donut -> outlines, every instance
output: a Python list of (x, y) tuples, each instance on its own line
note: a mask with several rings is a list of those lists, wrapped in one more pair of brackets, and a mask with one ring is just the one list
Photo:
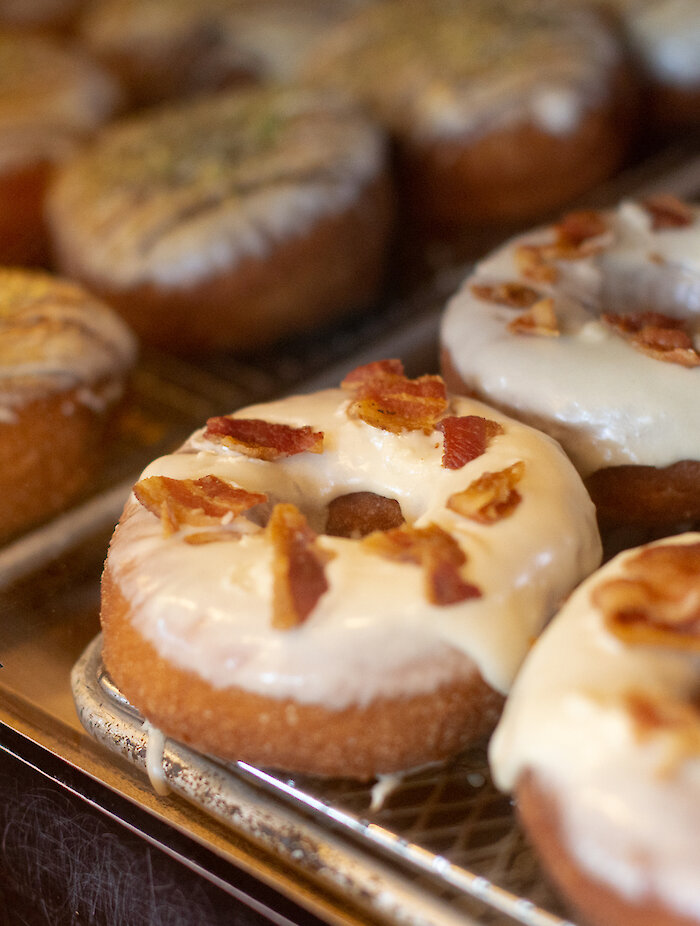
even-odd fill
[(132, 105), (143, 106), (245, 83), (294, 79), (308, 49), (324, 31), (365, 0), (200, 0), (195, 5), (188, 0), (105, 0), (86, 7), (78, 26), (80, 40), (92, 55), (114, 70), (128, 89)]
[(50, 517), (70, 505), (94, 480), (108, 444), (111, 427), (125, 391), (129, 373), (135, 361), (135, 340), (125, 325), (112, 311), (77, 285), (34, 269), (0, 269), (0, 497), (0, 544)]
[(700, 263), (696, 257), (700, 233), (700, 211), (668, 194), (622, 203), (613, 210), (571, 212), (558, 223), (514, 238), (479, 263), (448, 303), (440, 327), (443, 374), (449, 387), (472, 394), (547, 432), (559, 440), (583, 476), (597, 506), (602, 532), (627, 532), (641, 541), (700, 525)]
[(593, 507), (576, 472), (558, 446), (547, 437), (476, 402), (447, 394), (439, 376), (407, 378), (398, 360), (372, 362), (349, 373), (339, 388), (285, 398), (210, 419), (176, 452), (149, 464), (134, 489), (110, 544), (103, 577), (101, 614), (104, 664), (123, 694), (157, 729), (208, 754), (298, 773), (365, 779), (443, 759), (493, 728), (505, 693), (532, 638), (566, 593), (601, 560)]
[(622, 552), (578, 587), (526, 658), (490, 744), (490, 761), (497, 786), (516, 795), (519, 815), (548, 872), (585, 921), (596, 926), (689, 926), (700, 923), (700, 884), (697, 878), (700, 823), (700, 675), (698, 664), (700, 613), (700, 533), (689, 532)]
[(49, 38), (0, 30), (0, 265), (42, 265), (48, 260), (48, 241), (43, 216), (44, 197), (53, 167), (72, 155), (76, 148), (117, 110), (121, 102), (120, 92), (113, 78), (81, 53), (65, 48)]
[(382, 132), (350, 102), (327, 93), (289, 86), (232, 91), (144, 113), (107, 126), (97, 139), (59, 172), (47, 198), (47, 212), (55, 260), (62, 273), (83, 283), (119, 310), (146, 344), (183, 353), (257, 349), (372, 304), (381, 286), (391, 233), (393, 204)]
[(412, 222), (448, 239), (479, 225), (521, 224), (564, 204), (614, 172), (624, 160), (636, 120), (632, 87), (624, 54), (615, 31), (595, 11), (558, 3), (494, 0), (387, 0), (366, 6), (320, 38), (303, 73), (309, 81), (340, 87), (358, 96), (391, 131), (396, 144), (402, 195)]
[(643, 84), (645, 120), (648, 125), (664, 133), (675, 132), (700, 124), (700, 9), (694, 0), (606, 0), (606, 4), (619, 21), (621, 31), (629, 45), (632, 58)]

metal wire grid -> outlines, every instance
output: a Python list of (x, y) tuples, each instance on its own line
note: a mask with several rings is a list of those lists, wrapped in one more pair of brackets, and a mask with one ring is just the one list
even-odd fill
[[(532, 926), (571, 926), (556, 895), (550, 890), (518, 824), (509, 798), (496, 790), (490, 777), (485, 746), (480, 744), (449, 762), (391, 779), (380, 802), (376, 800), (376, 785), (341, 779), (325, 780), (303, 777), (294, 778), (243, 764), (216, 763), (223, 774), (253, 782), (323, 828), (345, 838), (350, 852), (360, 852), (395, 863), (414, 885), (485, 926), (511, 926), (516, 923)], [(141, 719), (100, 664), (97, 673), (98, 686), (108, 702), (140, 723)]]

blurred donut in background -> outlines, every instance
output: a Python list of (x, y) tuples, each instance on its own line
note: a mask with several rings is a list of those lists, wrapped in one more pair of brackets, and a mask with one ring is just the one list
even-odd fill
[(78, 34), (87, 49), (115, 71), (128, 89), (134, 106), (151, 104), (243, 83), (292, 78), (295, 74), (308, 48), (323, 31), (367, 0), (200, 0), (196, 4), (186, 0), (102, 0), (87, 7), (79, 23)]
[(59, 173), (47, 203), (56, 260), (63, 273), (84, 283), (124, 315), (146, 343), (181, 353), (256, 349), (370, 305), (381, 287), (392, 225), (393, 203), (383, 132), (349, 101), (327, 92), (288, 87), (238, 90), (142, 113), (106, 128), (97, 140)]
[(412, 217), (432, 231), (456, 234), (477, 224), (520, 223), (568, 201), (610, 176), (626, 158), (636, 120), (636, 97), (621, 44), (609, 23), (592, 9), (569, 4), (497, 0), (390, 0), (365, 7), (320, 40), (304, 72), (307, 79), (354, 93), (393, 134), (397, 148), (403, 198)]
[(97, 128), (114, 114), (121, 102), (120, 90), (114, 79), (80, 52), (64, 47), (47, 37), (0, 30), (0, 264), (43, 264), (47, 258), (47, 240), (43, 217), (44, 194), (51, 174), (55, 166), (68, 158)]

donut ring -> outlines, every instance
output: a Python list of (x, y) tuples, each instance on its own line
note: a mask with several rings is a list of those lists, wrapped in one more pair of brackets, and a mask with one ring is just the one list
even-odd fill
[(549, 626), (524, 663), (490, 746), (490, 760), (497, 785), (516, 794), (520, 815), (548, 870), (587, 922), (604, 926), (689, 926), (700, 922), (700, 886), (697, 879), (700, 818), (700, 676), (697, 659), (700, 641), (700, 533), (687, 533), (623, 552), (579, 587)]
[(343, 387), (255, 406), (208, 422), (178, 452), (151, 463), (137, 484), (110, 546), (103, 582), (102, 613), (105, 664), (124, 694), (155, 726), (207, 753), (298, 772), (366, 778), (444, 758), (493, 728), (505, 693), (531, 640), (565, 594), (600, 561), (600, 545), (592, 505), (573, 467), (550, 439), (475, 402), (447, 395), (439, 376), (407, 380), (398, 361), (380, 361), (357, 369), (345, 379)]
[(136, 354), (135, 339), (115, 313), (77, 285), (37, 271), (18, 269), (0, 269), (0, 498), (0, 543), (59, 512), (76, 499), (91, 481), (103, 459), (115, 413), (121, 403)]
[(176, 106), (153, 109), (105, 128), (93, 145), (58, 172), (46, 205), (57, 264), (65, 274), (84, 283), (123, 315), (146, 344), (182, 353), (254, 349), (368, 306), (377, 295), (383, 279), (393, 215), (393, 206), (383, 133), (354, 105), (336, 96), (292, 87), (273, 87), (215, 94)]
[(624, 202), (615, 211), (571, 213), (556, 225), (517, 237), (480, 263), (448, 305), (441, 326), (442, 368), (448, 387), (474, 395), (547, 432), (559, 440), (587, 482), (597, 506), (603, 533), (618, 527), (668, 533), (700, 524), (700, 265), (695, 255), (700, 231), (700, 211), (667, 195), (640, 202)]

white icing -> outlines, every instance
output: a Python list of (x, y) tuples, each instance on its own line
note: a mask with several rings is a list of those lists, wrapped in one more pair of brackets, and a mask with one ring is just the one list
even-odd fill
[[(637, 552), (627, 550), (579, 587), (533, 648), (514, 685), (500, 723), (490, 743), (490, 761), (496, 784), (504, 790), (513, 790), (524, 771), (531, 768), (544, 787), (551, 790), (560, 808), (567, 847), (593, 877), (619, 890), (629, 899), (642, 901), (651, 893), (680, 913), (700, 918), (700, 893), (697, 875), (697, 836), (700, 829), (700, 756), (681, 761), (670, 774), (663, 772), (667, 745), (659, 738), (640, 739), (620, 697), (631, 691), (658, 693), (685, 700), (696, 694), (699, 679), (697, 658), (687, 653), (644, 646), (627, 646), (607, 631), (600, 613), (591, 603), (591, 593), (598, 583), (623, 574), (625, 562)], [(696, 532), (660, 541), (665, 544), (700, 543)]]
[(15, 421), (17, 409), (31, 400), (58, 391), (73, 389), (75, 401), (98, 411), (117, 402), (123, 387), (123, 373), (135, 362), (136, 341), (124, 322), (108, 307), (74, 284), (35, 271), (0, 269), (0, 421)]
[[(356, 540), (322, 536), (318, 544), (335, 554), (325, 568), (329, 586), (304, 624), (284, 633), (271, 627), (271, 550), (262, 528), (243, 533), (238, 541), (193, 546), (182, 541), (186, 528), (164, 540), (159, 519), (137, 504), (117, 529), (107, 564), (132, 607), (135, 627), (163, 656), (220, 688), (232, 684), (257, 692), (340, 708), (352, 703), (365, 704), (378, 696), (429, 691), (452, 674), (455, 650), (471, 657), (491, 686), (506, 691), (532, 638), (571, 587), (598, 564), (601, 555), (593, 507), (573, 467), (551, 439), (466, 399), (453, 399), (451, 414), (478, 414), (502, 422), (506, 432), (491, 441), (486, 453), (456, 471), (441, 466), (442, 434), (416, 431), (393, 434), (347, 416), (348, 398), (342, 390), (329, 390), (309, 396), (298, 396), (244, 410), (240, 415), (324, 431), (325, 447), (323, 454), (304, 453), (270, 462), (251, 459), (206, 440), (198, 431), (181, 452), (156, 460), (143, 474), (192, 479), (210, 473), (249, 490), (267, 492), (272, 500), (296, 503), (316, 531), (323, 531), (326, 504), (337, 495), (366, 489), (398, 500), (407, 521), (421, 527), (434, 522), (453, 534), (468, 557), (463, 576), (480, 587), (483, 597), (444, 607), (426, 601), (421, 568), (374, 555)], [(518, 488), (523, 499), (513, 515), (487, 527), (463, 518), (444, 507), (448, 497), (487, 471), (498, 471), (522, 459), (526, 468)]]
[(349, 102), (329, 94), (282, 88), (223, 94), (113, 125), (90, 150), (63, 171), (52, 191), (47, 206), (60, 251), (89, 278), (124, 287), (150, 282), (168, 287), (196, 281), (214, 272), (230, 270), (247, 257), (264, 257), (281, 240), (307, 232), (320, 219), (344, 211), (355, 202), (360, 192), (379, 176), (385, 162), (384, 140), (379, 130)]
[[(534, 283), (519, 273), (514, 259), (517, 245), (553, 242), (553, 229), (538, 230), (518, 237), (482, 261), (449, 302), (441, 325), (441, 342), (449, 352), (453, 365), (470, 390), (547, 431), (559, 440), (584, 476), (601, 467), (628, 463), (664, 466), (682, 459), (700, 459), (700, 367), (688, 368), (645, 355), (599, 321), (601, 311), (622, 312), (648, 308), (688, 320), (694, 344), (700, 343), (700, 210), (696, 210), (692, 226), (653, 232), (648, 213), (635, 203), (626, 203), (610, 214), (611, 231), (599, 240), (604, 250), (583, 259), (556, 262), (559, 279), (553, 284)], [(507, 330), (519, 311), (476, 297), (472, 285), (518, 281), (554, 298), (557, 316), (562, 329), (560, 337), (528, 336)]]
[(155, 792), (160, 796), (165, 796), (169, 793), (170, 789), (163, 767), (164, 752), (166, 738), (162, 731), (155, 727), (145, 720), (143, 724), (143, 729), (146, 734), (147, 741), (146, 746), (146, 771), (150, 782)]

